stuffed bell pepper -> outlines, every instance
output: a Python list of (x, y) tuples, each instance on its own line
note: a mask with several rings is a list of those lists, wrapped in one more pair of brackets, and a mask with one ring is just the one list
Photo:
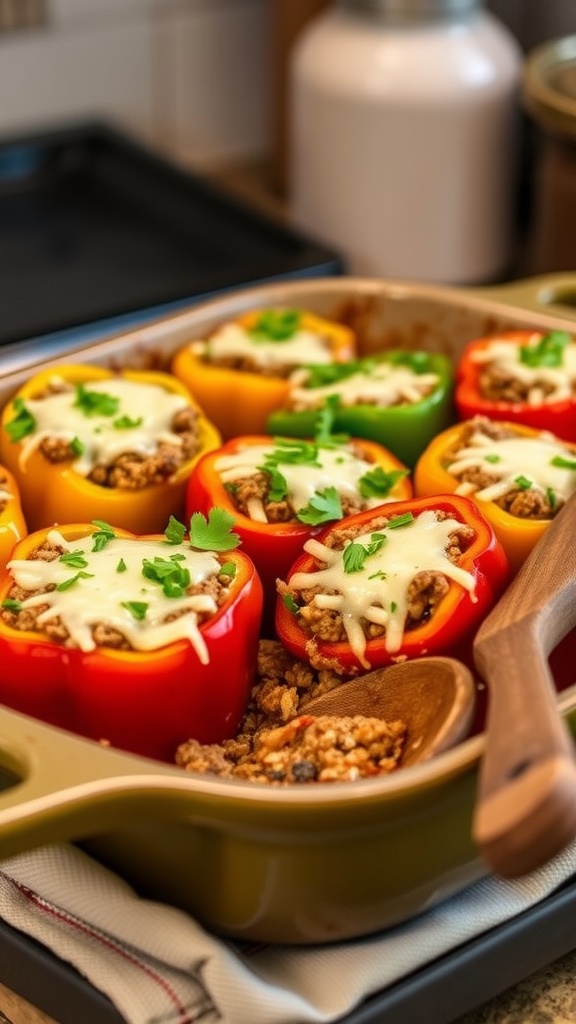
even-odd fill
[(150, 757), (171, 761), (179, 744), (191, 737), (208, 744), (234, 736), (246, 707), (256, 669), (262, 607), (262, 585), (251, 561), (239, 551), (227, 514), (215, 508), (208, 517), (194, 516), (187, 536), (181, 522), (171, 518), (164, 535), (137, 536), (102, 523), (68, 525), (34, 532), (17, 545), (6, 570), (0, 575), (0, 700), (12, 708), (91, 738)]
[(224, 323), (207, 339), (191, 342), (177, 352), (172, 363), (172, 372), (186, 384), (226, 440), (241, 434), (265, 433), (267, 418), (271, 411), (284, 403), (288, 387), (287, 377), (295, 368), (308, 363), (328, 364), (347, 361), (355, 356), (355, 335), (344, 325), (300, 309), (264, 309), (246, 313), (235, 321)]
[(576, 338), (565, 331), (557, 330), (546, 333), (524, 330), (515, 330), (469, 342), (464, 349), (458, 364), (455, 402), (459, 418), (465, 420), (480, 414), (491, 419), (522, 423), (540, 430), (549, 430), (557, 436), (570, 441), (576, 441)]
[(491, 525), (506, 551), (512, 570), (516, 572), (568, 498), (576, 489), (576, 445), (559, 439), (550, 433), (519, 424), (491, 420), (479, 416), (451, 427), (434, 438), (417, 463), (414, 475), (414, 485), (417, 496), (429, 497), (441, 492), (461, 494), (471, 498)]
[(406, 467), (382, 446), (366, 440), (347, 439), (318, 431), (315, 440), (254, 435), (242, 435), (200, 459), (188, 483), (187, 516), (196, 510), (205, 514), (214, 504), (227, 509), (233, 519), (234, 529), (242, 541), (242, 548), (253, 560), (263, 582), (267, 608), (273, 613), (276, 601), (276, 579), (283, 576), (300, 553), (304, 542), (332, 522), (358, 511), (412, 497), (412, 487)]
[(302, 556), (293, 564), (285, 580), (279, 582), (276, 621), (277, 635), (290, 653), (318, 668), (329, 667), (347, 677), (404, 659), (424, 655), (455, 655), (469, 660), (469, 643), (482, 619), (498, 598), (510, 576), (506, 556), (492, 529), (471, 500), (459, 496), (441, 495), (431, 499), (415, 499), (356, 514), (306, 542)]
[(433, 435), (453, 421), (451, 364), (445, 356), (420, 352), (391, 350), (376, 356), (366, 357), (340, 364), (307, 366), (293, 372), (289, 381), (289, 391), (283, 406), (270, 414), (266, 428), (268, 433), (296, 436), (311, 436), (315, 418), (319, 410), (332, 402), (334, 409), (334, 430), (346, 432), (352, 436), (374, 440), (390, 450), (410, 468)]
[(29, 530), (34, 530), (64, 522), (90, 522), (94, 517), (137, 533), (162, 532), (169, 515), (183, 516), (185, 487), (194, 463), (204, 452), (220, 445), (221, 437), (182, 383), (166, 373), (128, 370), (120, 374), (92, 365), (66, 365), (35, 374), (17, 393), (3, 411), (0, 432), (0, 458), (12, 472), (18, 484)]
[(0, 569), (4, 569), (13, 549), (17, 542), (27, 535), (27, 525), (24, 518), (17, 484), (12, 474), (2, 466), (0, 466)]

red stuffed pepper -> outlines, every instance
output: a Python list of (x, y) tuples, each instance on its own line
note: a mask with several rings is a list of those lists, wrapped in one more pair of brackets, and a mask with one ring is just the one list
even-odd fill
[(261, 584), (251, 560), (233, 548), (239, 539), (229, 532), (228, 514), (215, 508), (208, 519), (197, 515), (190, 525), (190, 540), (184, 540), (184, 527), (172, 518), (164, 535), (137, 536), (102, 523), (70, 525), (36, 532), (20, 542), (0, 580), (0, 701), (17, 710), (116, 747), (172, 762), (177, 746), (190, 737), (209, 744), (234, 736), (246, 707), (256, 669), (262, 607)]
[(305, 540), (321, 531), (326, 524), (355, 512), (413, 496), (407, 469), (396, 457), (375, 442), (329, 437), (313, 441), (294, 438), (274, 438), (259, 435), (238, 437), (200, 459), (187, 487), (187, 516), (196, 511), (204, 513), (215, 504), (228, 510), (232, 518), (235, 531), (242, 540), (242, 548), (254, 562), (264, 585), (265, 598), (272, 623), (276, 599), (276, 579), (284, 575), (301, 551)]
[(565, 331), (557, 330), (546, 333), (524, 330), (513, 330), (492, 337), (475, 340), (466, 346), (458, 363), (455, 402), (459, 418), (465, 420), (480, 415), (493, 419), (520, 423), (541, 430), (548, 430), (565, 440), (576, 441), (576, 339)]
[(415, 499), (348, 517), (343, 523), (333, 525), (305, 544), (305, 550), (279, 587), (276, 620), (277, 636), (293, 655), (319, 668), (328, 666), (347, 677), (410, 657), (438, 654), (465, 656), (472, 635), (505, 586), (509, 575), (507, 559), (491, 528), (471, 500), (452, 495), (440, 495), (432, 499)]

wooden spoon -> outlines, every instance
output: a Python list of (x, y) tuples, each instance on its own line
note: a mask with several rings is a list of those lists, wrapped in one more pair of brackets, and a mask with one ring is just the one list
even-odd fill
[(428, 759), (456, 744), (468, 735), (473, 721), (476, 691), (472, 675), (462, 663), (450, 657), (423, 657), (369, 672), (312, 699), (301, 707), (301, 714), (349, 716), (358, 715), (380, 718), (390, 722), (401, 720), (407, 725), (407, 738), (401, 761), (403, 767)]
[(472, 647), (476, 666), (490, 688), (485, 745), (472, 833), (486, 862), (498, 875), (516, 877), (540, 867), (576, 836), (576, 764), (573, 740), (559, 713), (553, 678), (547, 661), (549, 654), (576, 623), (576, 493), (566, 503), (535, 547), (507, 591), (479, 629)]

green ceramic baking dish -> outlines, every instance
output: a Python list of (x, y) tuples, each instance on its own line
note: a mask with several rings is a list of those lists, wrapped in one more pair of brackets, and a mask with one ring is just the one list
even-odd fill
[[(434, 759), (384, 778), (328, 785), (274, 789), (245, 782), (214, 779), (111, 750), (0, 708), (0, 859), (34, 846), (64, 839), (79, 843), (147, 896), (169, 902), (188, 911), (210, 929), (228, 936), (282, 943), (323, 943), (365, 935), (411, 917), (487, 872), (471, 839), (471, 822), (484, 736), (476, 735)], [(265, 285), (231, 293), (143, 328), (68, 353), (53, 362), (85, 361), (113, 367), (167, 367), (171, 356), (186, 340), (202, 336), (220, 321), (244, 311), (273, 304), (305, 307), (355, 326), (363, 353), (404, 345), (456, 355), (467, 340), (488, 332), (516, 326), (575, 329), (576, 275), (543, 277), (491, 289), (464, 290), (382, 280), (336, 277)], [(33, 369), (29, 364), (0, 381), (0, 399), (5, 403)], [(576, 731), (576, 685), (559, 694), (560, 707), (572, 731)]]

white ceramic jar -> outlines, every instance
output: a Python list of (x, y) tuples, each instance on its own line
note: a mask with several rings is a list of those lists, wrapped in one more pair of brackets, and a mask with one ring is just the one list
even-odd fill
[(289, 192), (294, 224), (342, 253), (349, 273), (455, 284), (485, 283), (499, 279), (509, 271), (514, 246), (516, 173), (519, 136), (519, 87), (523, 57), (518, 42), (499, 20), (483, 9), (480, 0), (340, 0), (336, 7), (314, 19), (296, 43), (290, 67), (290, 149)]

